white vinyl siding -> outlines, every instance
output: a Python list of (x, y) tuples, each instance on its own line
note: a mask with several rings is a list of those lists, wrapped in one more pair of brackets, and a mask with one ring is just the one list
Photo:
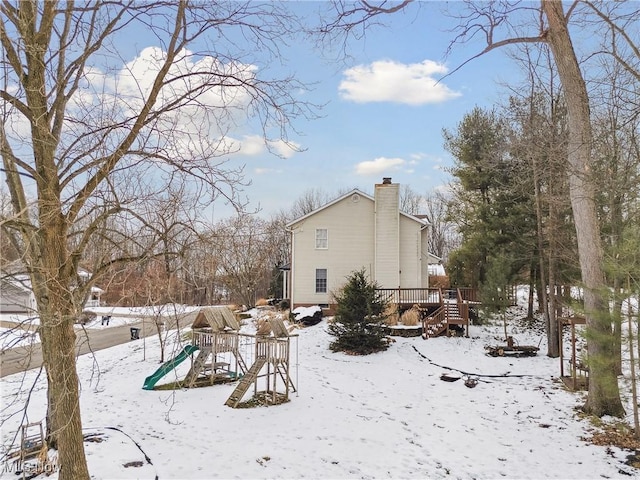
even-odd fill
[(400, 282), (399, 284), (401, 288), (413, 288), (422, 287), (422, 263), (420, 259), (421, 255), (421, 225), (409, 218), (404, 216), (400, 216), (399, 254), (400, 276)]
[[(389, 222), (378, 222), (378, 233), (384, 237), (376, 252), (376, 208), (373, 197), (357, 192), (351, 193), (289, 225), (292, 235), (292, 269), (291, 296), (292, 304), (303, 305), (315, 305), (332, 304), (332, 295), (339, 291), (353, 272), (363, 269), (372, 280), (385, 280), (377, 283), (384, 288), (415, 288), (424, 287), (428, 277), (423, 276), (423, 260), (425, 272), (428, 258), (421, 259), (426, 247), (426, 232), (420, 232), (424, 224), (413, 217), (397, 213), (397, 202), (394, 195), (383, 205), (379, 205), (377, 210), (384, 210), (384, 216)], [(326, 268), (326, 292), (320, 292), (317, 271)], [(331, 248), (316, 248), (322, 245), (323, 237), (328, 241), (328, 231), (331, 231)], [(389, 272), (378, 272), (378, 268), (386, 268)], [(384, 185), (385, 191), (389, 185)]]
[(381, 288), (399, 288), (401, 284), (400, 247), (399, 184), (383, 184), (376, 187), (375, 198), (376, 203), (375, 210), (375, 229), (373, 233), (375, 240), (375, 280)]
[[(353, 201), (350, 195), (341, 201), (308, 217), (291, 227), (295, 241), (293, 266), (292, 301), (298, 304), (314, 305), (319, 304), (328, 304), (332, 302), (331, 294), (338, 291), (352, 272), (364, 268), (373, 277), (373, 236), (365, 232), (373, 232), (373, 201), (361, 195), (359, 201)], [(316, 293), (315, 284), (315, 270), (320, 266), (327, 269), (327, 293)], [(331, 247), (326, 249), (316, 249), (316, 229), (324, 229), (331, 232)]]

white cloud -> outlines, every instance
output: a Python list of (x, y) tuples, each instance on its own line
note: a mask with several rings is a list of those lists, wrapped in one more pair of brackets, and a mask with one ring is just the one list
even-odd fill
[(406, 164), (406, 161), (400, 158), (393, 158), (379, 157), (373, 160), (360, 162), (356, 165), (355, 170), (356, 174), (361, 175), (377, 175), (389, 171), (396, 171)]
[(283, 174), (283, 170), (275, 168), (257, 167), (252, 171), (257, 175)]
[[(247, 123), (247, 110), (252, 99), (247, 89), (236, 85), (238, 81), (225, 84), (224, 78), (235, 78), (251, 84), (257, 75), (257, 69), (255, 65), (231, 61), (226, 63), (209, 56), (198, 56), (187, 50), (183, 50), (178, 58), (171, 66), (164, 85), (154, 106), (156, 110), (167, 109), (147, 126), (142, 137), (148, 144), (152, 142), (169, 157), (196, 159), (230, 154), (259, 155), (265, 151), (264, 140), (260, 135), (237, 136), (232, 126), (239, 125), (242, 129)], [(166, 56), (165, 52), (157, 47), (149, 47), (141, 50), (138, 55), (113, 74), (94, 67), (87, 67), (84, 78), (86, 83), (74, 94), (73, 107), (84, 116), (91, 116), (122, 121), (121, 136), (127, 133), (126, 119), (134, 118), (153, 88), (154, 80)]]
[[(232, 140), (233, 149), (231, 150), (237, 151), (237, 154), (247, 156), (257, 156), (266, 152), (267, 146), (263, 137), (259, 135), (246, 135), (240, 140)], [(275, 141), (267, 141), (270, 151), (285, 159), (292, 157), (298, 150), (300, 146), (294, 142), (290, 142), (288, 143), (282, 140), (277, 140)]]
[(294, 142), (286, 142), (282, 140), (279, 140), (270, 142), (270, 148), (277, 154), (286, 159), (290, 158), (299, 151), (300, 145)]
[(256, 135), (245, 135), (242, 140), (238, 141), (239, 145), (237, 145), (239, 148), (238, 153), (242, 155), (250, 156), (254, 156), (259, 155), (263, 153), (265, 149), (264, 140), (262, 136)]
[(359, 103), (378, 102), (392, 102), (413, 105), (420, 105), (432, 103), (440, 103), (457, 97), (462, 94), (452, 90), (443, 83), (437, 83), (437, 77), (445, 74), (448, 70), (446, 66), (430, 60), (425, 60), (421, 63), (405, 64), (389, 60), (375, 61), (369, 65), (359, 65), (344, 71), (344, 78), (339, 86), (341, 98)]

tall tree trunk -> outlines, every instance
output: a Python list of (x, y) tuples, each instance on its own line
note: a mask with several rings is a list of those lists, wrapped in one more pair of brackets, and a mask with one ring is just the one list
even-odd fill
[(554, 358), (559, 357), (559, 338), (558, 317), (557, 312), (558, 306), (556, 288), (556, 267), (554, 259), (554, 254), (553, 247), (550, 246), (549, 251), (549, 278), (548, 276), (549, 288), (548, 303), (547, 307), (548, 325), (548, 329), (547, 333), (548, 343), (547, 356)]
[(530, 267), (529, 286), (528, 298), (527, 319), (532, 320), (534, 316), (534, 307), (533, 309), (534, 301), (534, 292), (536, 285), (536, 268), (535, 263), (533, 260)]
[(591, 175), (591, 154), (592, 134), (590, 122), (589, 101), (585, 83), (574, 51), (568, 30), (562, 3), (555, 0), (542, 0), (542, 8), (548, 21), (547, 37), (564, 90), (568, 111), (569, 134), (568, 138), (569, 190), (577, 237), (578, 251), (584, 289), (584, 301), (587, 330), (590, 374), (588, 395), (584, 410), (598, 416), (610, 415), (619, 417), (624, 414), (615, 369), (615, 354), (604, 279), (602, 245), (596, 211), (594, 184)]
[(612, 307), (613, 331), (613, 347), (615, 354), (615, 370), (617, 375), (622, 375), (622, 303), (621, 292), (623, 292), (622, 286), (620, 280), (616, 274), (613, 280), (614, 301)]
[(542, 301), (541, 309), (544, 316), (548, 347), (547, 356), (553, 356), (551, 350), (552, 338), (550, 314), (547, 292), (547, 285), (545, 271), (544, 236), (543, 217), (540, 183), (540, 171), (534, 154), (532, 157), (532, 165), (534, 184), (534, 192), (536, 219), (537, 231), (536, 230), (538, 256), (539, 276), (539, 281), (542, 288), (538, 299)]
[(75, 268), (67, 255), (66, 244), (67, 233), (64, 220), (58, 211), (57, 215), (51, 214), (48, 206), (55, 205), (56, 201), (52, 199), (45, 200), (46, 195), (41, 195), (40, 214), (40, 234), (43, 238), (40, 244), (45, 246), (40, 253), (40, 264), (36, 267), (32, 266), (33, 274), (39, 277), (39, 281), (33, 282), (40, 318), (41, 339), (44, 365), (46, 370), (48, 383), (47, 432), (47, 441), (49, 446), (58, 450), (59, 480), (89, 480), (89, 475), (85, 455), (80, 410), (78, 378), (76, 367), (76, 335), (74, 329), (74, 324), (79, 312), (71, 288), (72, 281), (75, 277)]
[(548, 315), (548, 356), (554, 358), (559, 357), (559, 336), (558, 315), (559, 305), (557, 291), (557, 271), (558, 243), (557, 238), (559, 234), (559, 227), (557, 202), (557, 198), (554, 194), (554, 190), (553, 185), (549, 185), (549, 217), (548, 221), (549, 225), (548, 236), (549, 240), (548, 255), (548, 282), (549, 286)]
[(76, 351), (75, 334), (73, 326), (75, 315), (51, 314), (45, 314), (40, 316), (42, 323), (41, 327), (44, 331), (43, 339), (47, 338), (47, 342), (43, 342), (43, 357), (46, 369), (48, 382), (47, 437), (50, 446), (57, 448), (60, 468), (59, 479), (64, 480), (88, 479), (89, 475), (85, 457), (80, 410), (78, 380), (76, 369)]

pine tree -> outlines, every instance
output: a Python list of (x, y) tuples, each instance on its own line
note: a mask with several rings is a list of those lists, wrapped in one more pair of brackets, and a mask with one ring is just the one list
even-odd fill
[(337, 338), (329, 345), (332, 351), (343, 351), (351, 354), (364, 355), (386, 350), (388, 346), (384, 329), (384, 325), (386, 302), (379, 299), (376, 291), (377, 287), (376, 283), (369, 280), (364, 269), (352, 273), (347, 279), (346, 283), (339, 292), (333, 295), (337, 305), (334, 321), (328, 327), (329, 334)]

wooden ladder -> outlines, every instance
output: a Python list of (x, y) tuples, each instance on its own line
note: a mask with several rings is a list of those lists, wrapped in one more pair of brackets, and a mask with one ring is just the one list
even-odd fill
[[(25, 460), (30, 459), (37, 456), (43, 452), (46, 454), (47, 450), (45, 440), (44, 429), (41, 421), (33, 423), (29, 423), (21, 426), (21, 437), (20, 450), (14, 454), (10, 454), (9, 457), (17, 456), (16, 464), (18, 469), (22, 470)], [(35, 430), (36, 433), (30, 433)]]
[(246, 374), (242, 377), (234, 390), (225, 403), (225, 405), (236, 408), (242, 398), (249, 388), (256, 380), (259, 373), (266, 362), (266, 357), (258, 357)]
[(238, 364), (240, 368), (240, 372), (242, 375), (246, 375), (248, 371), (248, 368), (242, 356), (243, 355), (240, 355), (239, 351), (235, 351), (234, 354), (237, 360)]
[[(277, 364), (279, 365), (276, 365), (276, 370), (283, 382), (283, 383), (287, 384), (288, 388), (293, 392), (297, 392), (297, 390), (295, 386), (291, 377), (289, 375), (287, 378), (286, 372), (289, 367), (281, 364)], [(283, 368), (284, 366), (284, 370), (283, 372)]]
[(203, 368), (205, 363), (209, 356), (210, 352), (208, 349), (200, 349), (199, 353), (194, 362), (192, 367), (185, 378), (185, 383), (189, 388), (193, 387), (199, 376), (199, 375)]

